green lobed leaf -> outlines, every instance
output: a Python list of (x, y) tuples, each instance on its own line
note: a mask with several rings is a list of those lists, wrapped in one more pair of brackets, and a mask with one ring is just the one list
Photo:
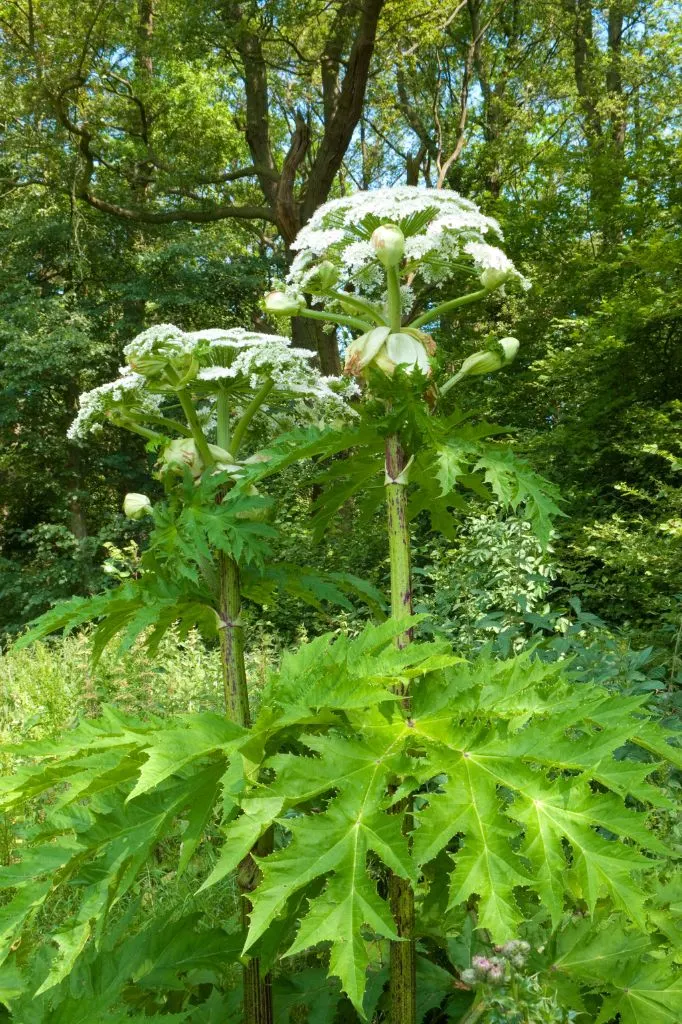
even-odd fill
[(306, 738), (319, 756), (312, 773), (309, 758), (277, 759), (278, 779), (273, 790), (287, 792), (290, 802), (295, 801), (296, 782), (304, 780), (306, 801), (319, 786), (327, 788), (330, 779), (337, 793), (322, 813), (284, 819), (292, 838), (286, 847), (259, 861), (262, 877), (254, 903), (246, 949), (250, 948), (275, 918), (283, 912), (290, 897), (314, 879), (327, 879), (322, 893), (310, 900), (289, 955), (323, 942), (331, 943), (330, 972), (336, 975), (360, 1014), (369, 960), (363, 928), (388, 938), (396, 936), (387, 903), (377, 894), (375, 879), (368, 874), (367, 858), (370, 851), (401, 877), (411, 877), (413, 873), (400, 815), (387, 813), (388, 785), (397, 770), (409, 767), (401, 750), (406, 728), (401, 718), (363, 741), (335, 736)]

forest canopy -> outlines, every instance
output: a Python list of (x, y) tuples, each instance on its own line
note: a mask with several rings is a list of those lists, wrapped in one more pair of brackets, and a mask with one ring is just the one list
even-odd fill
[[(355, 190), (403, 182), (458, 190), (504, 224), (507, 250), (534, 286), (441, 327), (442, 342), (455, 357), (466, 356), (500, 318), (522, 338), (522, 351), (512, 370), (480, 391), (497, 418), (515, 423), (521, 443), (560, 486), (569, 515), (557, 537), (564, 582), (592, 611), (643, 634), (658, 633), (681, 591), (679, 470), (680, 34), (674, 5), (665, 2), (608, 4), (469, 1), (449, 7), (427, 2), (179, 4), (157, 0), (127, 4), (43, 2), (1, 5), (2, 63), (2, 272), (1, 533), (0, 605), (4, 629), (15, 630), (57, 598), (100, 588), (103, 542), (130, 536), (119, 510), (123, 492), (139, 488), (146, 465), (142, 443), (107, 435), (85, 447), (64, 442), (81, 391), (109, 379), (129, 338), (154, 321), (176, 322), (184, 329), (266, 323), (259, 296), (291, 261), (289, 243), (323, 200)], [(339, 370), (338, 340), (312, 321), (293, 321), (296, 341), (318, 351), (325, 372)]]

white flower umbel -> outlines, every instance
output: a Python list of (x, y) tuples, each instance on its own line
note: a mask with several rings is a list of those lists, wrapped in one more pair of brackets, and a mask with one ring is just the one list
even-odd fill
[(198, 373), (198, 381), (221, 383), (242, 382), (255, 392), (269, 379), (274, 386), (267, 400), (269, 405), (293, 398), (306, 398), (340, 407), (346, 404), (347, 383), (339, 378), (322, 376), (310, 362), (316, 355), (312, 350), (293, 347), (288, 338), (278, 335), (252, 332), (236, 328), (226, 331), (211, 343), (204, 357), (204, 361), (215, 358), (214, 364), (203, 366)]
[(104, 422), (116, 418), (117, 414), (142, 418), (145, 414), (156, 414), (163, 399), (161, 395), (151, 394), (146, 390), (146, 380), (140, 373), (126, 372), (119, 378), (82, 394), (79, 400), (79, 412), (66, 434), (72, 440), (81, 440), (102, 430)]
[[(221, 394), (236, 397), (243, 403), (255, 398), (258, 408), (265, 401), (270, 409), (298, 402), (305, 404), (305, 417), (353, 415), (347, 400), (351, 396), (348, 380), (324, 376), (310, 363), (316, 354), (311, 350), (293, 347), (287, 337), (235, 328), (184, 332), (173, 325), (159, 325), (140, 334), (125, 349), (126, 356), (145, 368), (145, 373), (133, 372), (130, 366), (123, 367), (119, 378), (81, 395), (79, 413), (67, 433), (71, 440), (82, 440), (89, 434), (99, 432), (106, 420), (128, 428), (154, 441), (156, 437), (147, 424), (183, 433), (183, 425), (160, 415), (166, 392), (176, 392), (186, 414), (191, 394), (200, 396), (204, 404), (194, 409), (195, 424), (189, 425), (212, 433), (216, 426), (216, 402)], [(191, 372), (171, 385), (168, 367), (177, 372), (191, 363)]]
[(399, 228), (404, 238), (404, 257), (402, 273), (408, 277), (418, 293), (421, 284), (430, 288), (442, 286), (459, 272), (480, 275), (491, 268), (505, 273), (496, 279), (496, 286), (515, 279), (525, 288), (527, 282), (501, 250), (489, 244), (486, 239), (493, 236), (501, 239), (501, 229), (496, 220), (481, 213), (475, 204), (452, 191), (404, 186), (356, 193), (352, 196), (333, 200), (319, 208), (308, 223), (299, 233), (291, 247), (297, 252), (287, 280), (291, 288), (308, 291), (307, 282), (314, 279), (314, 267), (322, 261), (332, 263), (339, 271), (339, 287), (350, 284), (369, 298), (380, 298), (385, 285), (376, 247), (377, 232), (387, 234), (391, 226)]
[(479, 270), (482, 284), (496, 287), (516, 278), (524, 289), (530, 288), (530, 282), (519, 274), (512, 262), (500, 248), (485, 243), (475, 242), (467, 242), (464, 247), (465, 252), (471, 257)]
[(168, 368), (174, 368), (182, 377), (194, 361), (197, 349), (206, 344), (205, 339), (201, 337), (205, 332), (186, 333), (172, 324), (160, 324), (149, 328), (138, 335), (124, 348), (124, 354), (133, 370), (144, 375), (151, 381), (167, 376)]
[[(530, 285), (502, 249), (488, 241), (501, 238), (501, 228), (495, 219), (485, 216), (474, 203), (451, 191), (404, 186), (367, 191), (331, 201), (319, 208), (291, 245), (296, 254), (286, 282), (268, 296), (264, 307), (277, 315), (295, 315), (337, 324), (360, 335), (348, 345), (345, 372), (368, 378), (372, 366), (391, 377), (398, 366), (410, 374), (417, 368), (425, 378), (432, 374), (435, 343), (419, 328), (439, 324), (456, 311), (513, 282), (526, 289)], [(311, 304), (298, 309), (298, 298), (304, 291)], [(380, 335), (386, 339), (380, 344), (374, 342)]]

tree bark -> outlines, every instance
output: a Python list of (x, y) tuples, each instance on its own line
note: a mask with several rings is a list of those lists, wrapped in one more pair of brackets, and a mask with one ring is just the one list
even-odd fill
[[(138, 223), (207, 222), (231, 218), (265, 220), (275, 224), (287, 248), (318, 207), (327, 199), (362, 113), (380, 16), (387, 0), (364, 0), (359, 4), (343, 3), (333, 24), (320, 58), (323, 87), (324, 128), (313, 159), (306, 164), (310, 149), (310, 128), (302, 112), (294, 111), (294, 129), (280, 170), (273, 155), (270, 121), (270, 95), (267, 60), (259, 33), (252, 29), (239, 4), (228, 3), (223, 6), (223, 20), (236, 41), (235, 46), (242, 64), (245, 93), (245, 138), (254, 166), (243, 171), (257, 178), (266, 203), (262, 206), (208, 203), (202, 208), (150, 209), (143, 203), (127, 207), (99, 197), (92, 188), (97, 157), (89, 131), (75, 124), (62, 107), (62, 125), (78, 136), (86, 167), (77, 196), (99, 211)], [(340, 363), (335, 335), (326, 334), (317, 325), (293, 325), (297, 343), (317, 350), (323, 372), (338, 373)], [(153, 26), (153, 0), (138, 0), (140, 44), (148, 44)], [(339, 82), (339, 70), (344, 64), (343, 56), (348, 37), (352, 38), (343, 77)], [(226, 180), (241, 176), (240, 171), (226, 176)]]
[[(593, 215), (595, 226), (601, 235), (604, 247), (609, 248), (618, 243), (622, 237), (622, 226), (619, 207), (625, 180), (625, 141), (626, 127), (621, 67), (621, 51), (624, 16), (622, 2), (612, 3), (608, 8), (606, 70), (602, 77), (603, 55), (598, 52), (593, 29), (593, 10), (591, 0), (564, 0), (564, 8), (569, 15), (573, 54), (574, 78), (584, 122)], [(599, 99), (605, 96), (608, 100), (605, 110)]]

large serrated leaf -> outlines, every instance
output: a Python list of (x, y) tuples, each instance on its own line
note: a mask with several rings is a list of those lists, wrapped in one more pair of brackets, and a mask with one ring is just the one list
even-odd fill
[(305, 800), (313, 794), (310, 786), (328, 788), (330, 781), (337, 793), (323, 813), (285, 819), (292, 838), (285, 848), (259, 862), (263, 875), (254, 903), (246, 949), (250, 947), (285, 908), (290, 896), (315, 879), (327, 879), (323, 892), (311, 899), (290, 954), (320, 943), (331, 943), (330, 971), (339, 977), (344, 990), (361, 1014), (368, 955), (362, 927), (385, 937), (396, 936), (387, 903), (377, 894), (376, 880), (368, 874), (367, 858), (370, 850), (398, 875), (409, 878), (414, 874), (400, 816), (388, 813), (388, 783), (405, 759), (401, 752), (406, 726), (400, 718), (364, 742), (336, 737), (316, 737), (309, 740), (318, 754), (313, 775), (303, 764), (310, 759), (291, 758), (278, 762), (277, 789), (293, 803), (298, 781), (305, 779)]

